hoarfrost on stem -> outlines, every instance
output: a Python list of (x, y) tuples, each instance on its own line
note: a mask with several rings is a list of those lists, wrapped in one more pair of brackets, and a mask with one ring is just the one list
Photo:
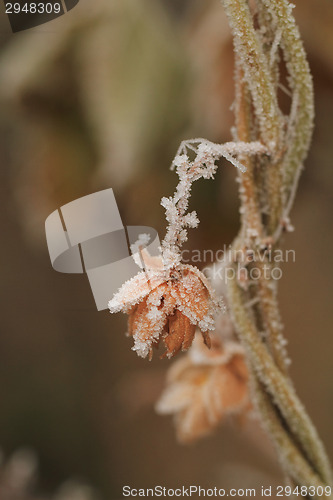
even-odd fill
[[(246, 168), (235, 158), (239, 155), (249, 155), (268, 154), (267, 148), (258, 141), (250, 142), (228, 142), (224, 144), (216, 144), (205, 139), (199, 138), (182, 141), (172, 164), (171, 168), (176, 170), (179, 177), (179, 183), (173, 196), (168, 198), (162, 198), (161, 205), (165, 208), (166, 218), (169, 224), (166, 235), (162, 243), (162, 252), (165, 268), (169, 269), (180, 264), (180, 248), (187, 239), (187, 228), (194, 228), (198, 226), (199, 220), (195, 211), (187, 213), (188, 205), (193, 182), (201, 178), (208, 179), (213, 179), (217, 169), (216, 162), (223, 157), (226, 159), (242, 172), (246, 172)], [(194, 159), (191, 161), (189, 157), (190, 152), (195, 155)]]

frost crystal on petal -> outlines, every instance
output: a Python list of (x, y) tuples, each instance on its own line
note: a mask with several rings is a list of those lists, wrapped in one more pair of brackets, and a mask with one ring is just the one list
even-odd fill
[(138, 303), (149, 294), (151, 290), (163, 283), (164, 279), (163, 273), (154, 271), (156, 272), (150, 272), (149, 275), (145, 272), (140, 272), (133, 278), (124, 283), (118, 292), (113, 297), (108, 304), (111, 313), (119, 312), (120, 311), (127, 312), (130, 307)]

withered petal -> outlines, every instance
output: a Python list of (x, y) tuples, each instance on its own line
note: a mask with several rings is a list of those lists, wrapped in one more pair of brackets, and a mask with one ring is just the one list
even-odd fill
[(168, 329), (163, 338), (164, 343), (166, 347), (166, 351), (161, 357), (172, 357), (178, 352), (182, 349), (184, 351), (188, 349), (192, 343), (195, 333), (195, 325), (191, 324), (190, 320), (177, 309), (174, 314), (168, 318)]
[(219, 388), (219, 397), (221, 406), (223, 407), (226, 413), (231, 413), (240, 409), (248, 395), (248, 386), (245, 380), (235, 376), (229, 364), (227, 365), (215, 368), (215, 377), (212, 377), (211, 381), (212, 385)]
[(200, 332), (202, 333), (202, 338), (203, 336), (204, 344), (209, 348), (207, 349), (211, 349), (211, 339), (208, 331), (204, 332)]
[(129, 318), (128, 326), (129, 334), (134, 337), (134, 345), (133, 349), (141, 356), (145, 358), (148, 354), (150, 360), (152, 357), (152, 351), (153, 347), (157, 347), (161, 336), (167, 324), (169, 315), (174, 313), (176, 303), (173, 297), (167, 294), (168, 288), (168, 284), (162, 284), (151, 291), (149, 295), (142, 302), (131, 308)]
[(142, 315), (147, 314), (147, 303), (146, 299), (134, 306), (131, 310), (128, 316), (128, 334), (132, 336), (134, 334), (136, 326)]
[(188, 444), (203, 436), (210, 434), (216, 425), (212, 426), (209, 421), (207, 413), (200, 399), (195, 399), (189, 407), (175, 414), (175, 420), (177, 436), (178, 439), (181, 443)]
[(197, 323), (205, 317), (209, 311), (210, 307), (210, 299), (209, 292), (198, 277), (194, 274), (190, 272), (187, 272), (182, 279), (175, 283), (175, 284), (172, 288), (172, 294), (180, 307), (186, 315), (196, 320)]

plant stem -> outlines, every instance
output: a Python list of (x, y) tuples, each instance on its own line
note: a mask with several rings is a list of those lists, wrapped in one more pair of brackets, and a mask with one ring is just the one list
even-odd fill
[[(264, 240), (270, 239), (273, 246), (277, 245), (294, 199), (301, 168), (309, 147), (313, 125), (313, 95), (312, 80), (301, 39), (292, 14), (292, 5), (286, 0), (257, 0), (259, 27), (265, 31), (266, 39), (255, 27), (252, 13), (246, 0), (222, 0), (233, 33), (236, 56), (236, 116), (237, 138), (240, 142), (259, 141), (268, 148), (269, 161), (242, 155), (241, 160), (248, 170), (240, 176), (241, 220), (241, 229), (233, 244), (233, 250), (248, 248), (255, 252)], [(228, 301), (236, 330), (245, 349), (253, 381), (252, 385), (257, 407), (265, 427), (271, 436), (285, 471), (297, 484), (307, 486), (332, 485), (332, 477), (330, 464), (317, 432), (298, 397), (289, 378), (283, 344), (282, 330), (275, 285), (270, 277), (263, 277), (264, 266), (272, 267), (267, 258), (255, 263), (261, 273), (258, 282), (251, 288), (251, 292), (244, 290), (238, 282), (236, 268), (232, 279), (228, 281)], [(289, 115), (285, 118), (279, 108), (277, 94), (279, 82), (279, 45), (282, 50), (287, 69), (292, 99)], [(251, 299), (253, 305), (249, 308), (249, 294)]]
[(281, 373), (260, 337), (254, 324), (246, 310), (244, 299), (244, 293), (234, 279), (228, 281), (228, 295), (231, 312), (238, 334), (246, 350), (248, 359), (252, 369), (274, 403), (279, 409), (283, 418), (283, 423), (301, 446), (308, 461), (313, 470), (325, 484), (332, 484), (331, 471), (329, 462), (319, 437), (302, 404), (297, 397), (293, 388), (288, 379)]

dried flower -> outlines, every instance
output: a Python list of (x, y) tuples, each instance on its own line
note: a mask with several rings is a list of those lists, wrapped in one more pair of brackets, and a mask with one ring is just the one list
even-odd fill
[(174, 363), (168, 374), (167, 386), (156, 406), (157, 412), (161, 414), (173, 414), (178, 438), (182, 442), (189, 442), (211, 433), (227, 415), (244, 415), (244, 412), (250, 408), (248, 385), (248, 371), (244, 359), (243, 349), (238, 342), (226, 341), (223, 346), (217, 338), (213, 337), (211, 350), (204, 349), (198, 337), (196, 337), (191, 348), (186, 356)]
[(200, 327), (205, 343), (210, 346), (209, 331), (214, 329), (214, 315), (221, 307), (220, 302), (215, 298), (214, 293), (204, 275), (195, 267), (188, 265), (178, 265), (177, 268), (172, 268), (168, 270), (150, 268), (142, 272), (124, 284), (120, 290), (109, 303), (110, 312), (124, 311), (129, 315), (128, 332), (134, 339), (134, 349), (140, 357), (152, 356), (152, 349), (158, 345), (161, 338), (167, 348), (164, 356), (171, 357), (181, 350), (186, 351), (190, 346), (194, 337), (196, 326)]
[[(195, 267), (182, 264), (181, 259), (180, 248), (187, 239), (187, 227), (197, 227), (199, 222), (196, 212), (187, 213), (189, 199), (193, 182), (201, 178), (213, 178), (217, 168), (214, 162), (223, 156), (243, 172), (244, 168), (235, 157), (245, 152), (250, 155), (263, 154), (267, 151), (260, 143), (230, 143), (219, 145), (200, 139), (196, 139), (189, 141), (183, 141), (172, 164), (176, 169), (180, 181), (172, 198), (162, 198), (161, 204), (165, 208), (168, 225), (166, 235), (161, 245), (161, 257), (151, 257), (143, 247), (147, 242), (147, 235), (140, 235), (138, 242), (132, 246), (133, 258), (139, 266), (143, 260), (145, 270), (124, 284), (109, 303), (110, 313), (121, 312), (129, 313), (128, 332), (134, 339), (134, 349), (140, 357), (152, 356), (152, 352), (162, 339), (166, 347), (165, 357), (171, 357), (181, 350), (185, 351), (191, 346), (197, 327), (201, 330), (205, 345), (210, 346), (209, 331), (214, 329), (214, 314), (224, 309), (223, 300), (216, 297), (205, 276)], [(196, 155), (192, 162), (187, 154), (190, 151)]]

